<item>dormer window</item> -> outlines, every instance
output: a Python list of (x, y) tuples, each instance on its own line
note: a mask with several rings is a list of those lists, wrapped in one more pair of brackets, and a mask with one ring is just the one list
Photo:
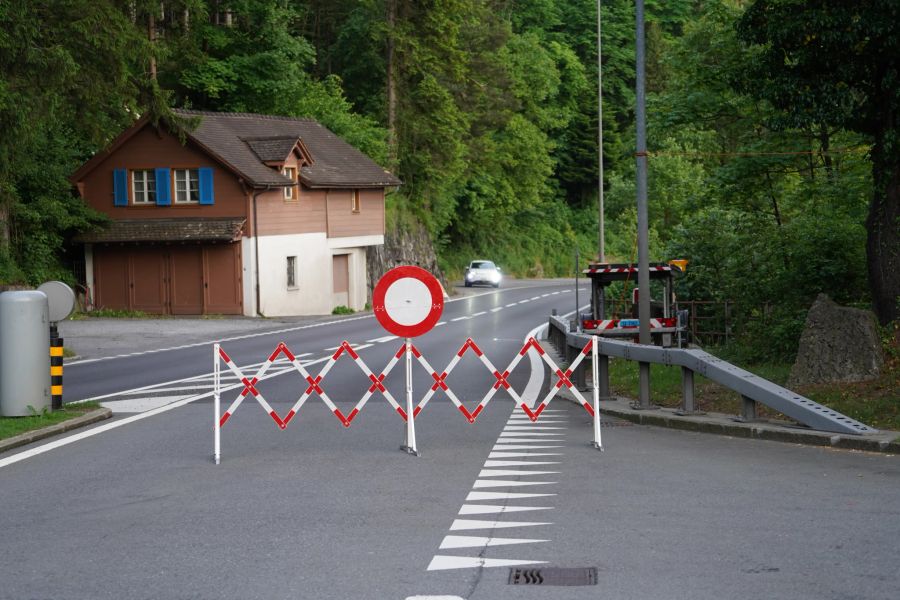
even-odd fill
[[(297, 182), (296, 174), (297, 176), (297, 171), (295, 167), (284, 167), (282, 170), (282, 175), (293, 182)], [(290, 186), (284, 187), (284, 200), (292, 200), (296, 199), (296, 193), (295, 184)]]

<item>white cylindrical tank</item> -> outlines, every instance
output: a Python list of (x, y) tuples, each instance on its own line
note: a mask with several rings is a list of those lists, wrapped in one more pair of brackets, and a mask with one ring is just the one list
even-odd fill
[(51, 404), (50, 386), (49, 323), (49, 308), (47, 296), (40, 291), (10, 291), (0, 293), (0, 416), (27, 416), (40, 413)]

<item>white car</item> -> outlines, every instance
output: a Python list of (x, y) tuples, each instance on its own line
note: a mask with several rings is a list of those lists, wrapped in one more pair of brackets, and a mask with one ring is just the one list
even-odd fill
[(496, 288), (499, 287), (502, 278), (501, 269), (492, 262), (485, 260), (473, 260), (465, 270), (464, 279), (464, 283), (465, 287), (470, 287), (476, 283), (487, 284), (491, 285)]

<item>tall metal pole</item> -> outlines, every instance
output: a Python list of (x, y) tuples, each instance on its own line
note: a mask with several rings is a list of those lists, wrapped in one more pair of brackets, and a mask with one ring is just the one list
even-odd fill
[[(645, 51), (644, 6), (643, 0), (636, 0), (636, 163), (637, 173), (636, 179), (638, 234), (638, 275), (639, 297), (639, 340), (641, 344), (651, 344), (649, 325), (650, 313), (649, 264), (647, 188), (647, 159), (645, 97)], [(639, 365), (639, 401), (642, 408), (650, 408), (649, 386), (650, 382), (650, 364), (642, 362)]]
[(601, 0), (597, 0), (597, 33), (598, 49), (597, 56), (598, 78), (598, 160), (599, 166), (598, 189), (599, 233), (599, 263), (605, 263), (605, 231), (604, 186), (603, 143), (603, 133), (602, 82), (602, 35)]

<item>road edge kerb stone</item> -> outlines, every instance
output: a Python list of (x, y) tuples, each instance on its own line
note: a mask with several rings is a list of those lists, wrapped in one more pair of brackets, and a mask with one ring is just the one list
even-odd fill
[[(617, 417), (636, 424), (663, 427), (680, 430), (750, 439), (754, 439), (842, 449), (900, 455), (900, 432), (882, 430), (877, 433), (857, 436), (805, 429), (800, 426), (787, 426), (765, 421), (744, 423), (735, 420), (735, 416), (717, 413), (708, 413), (693, 415), (678, 415), (676, 409), (659, 407), (653, 410), (631, 409), (631, 399), (617, 397), (616, 400), (601, 400), (600, 409), (601, 414)], [(563, 386), (557, 395), (580, 406), (581, 402)], [(554, 351), (554, 359), (559, 361), (563, 358)], [(590, 400), (590, 389), (584, 396)]]
[(0, 453), (57, 435), (111, 418), (113, 414), (111, 409), (102, 407), (80, 416), (46, 427), (26, 432), (0, 441)]

